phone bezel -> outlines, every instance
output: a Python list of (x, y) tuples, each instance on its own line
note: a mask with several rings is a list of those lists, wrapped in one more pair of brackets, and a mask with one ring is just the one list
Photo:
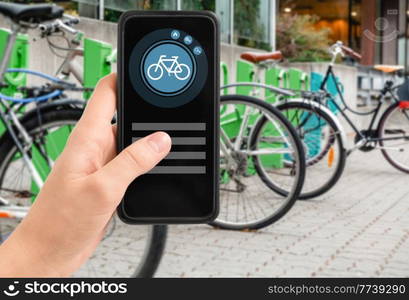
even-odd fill
[(118, 153), (124, 149), (123, 122), (124, 118), (123, 111), (124, 90), (122, 86), (124, 74), (122, 63), (124, 47), (124, 34), (126, 23), (130, 18), (147, 18), (152, 17), (156, 18), (177, 17), (191, 17), (206, 18), (211, 20), (214, 27), (214, 66), (215, 90), (214, 121), (214, 133), (215, 137), (214, 144), (214, 150), (213, 199), (213, 211), (208, 215), (197, 217), (144, 217), (132, 218), (127, 215), (123, 208), (123, 198), (117, 208), (117, 214), (122, 221), (129, 224), (190, 224), (207, 223), (213, 221), (217, 216), (219, 212), (219, 146), (220, 104), (219, 100), (220, 94), (220, 43), (219, 22), (218, 18), (214, 13), (207, 11), (128, 11), (121, 15), (118, 25), (118, 36), (117, 95), (117, 117), (118, 121), (117, 142), (117, 151)]

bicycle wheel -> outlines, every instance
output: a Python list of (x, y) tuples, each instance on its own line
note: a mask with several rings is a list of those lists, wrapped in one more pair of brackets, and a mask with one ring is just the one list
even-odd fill
[[(288, 100), (288, 101), (280, 103), (276, 106), (290, 122), (294, 127), (303, 144), (304, 150), (306, 157), (306, 178), (299, 199), (308, 199), (322, 195), (329, 190), (336, 184), (343, 172), (346, 160), (346, 152), (340, 131), (337, 125), (329, 114), (320, 108), (307, 101), (301, 102)], [(285, 164), (291, 166), (293, 158), (289, 155), (285, 155)], [(284, 195), (289, 192), (278, 187), (271, 186), (277, 192)], [(255, 128), (263, 129), (263, 124), (261, 121)]]
[[(211, 224), (220, 228), (237, 230), (250, 229), (259, 229), (269, 225), (283, 217), (288, 212), (295, 202), (301, 190), (304, 179), (305, 169), (305, 162), (302, 145), (296, 133), (291, 125), (279, 111), (265, 101), (250, 97), (238, 95), (227, 95), (221, 97), (221, 146), (220, 171), (220, 210), (218, 218)], [(253, 125), (265, 115), (270, 122), (270, 128), (277, 138), (276, 144), (271, 147), (259, 144), (250, 146)], [(286, 195), (275, 193), (266, 182), (274, 182), (278, 185), (285, 186), (288, 191)], [(283, 153), (290, 153), (294, 160), (291, 168), (284, 167), (282, 163)], [(263, 171), (262, 176), (255, 170), (255, 160), (262, 161)]]
[(401, 108), (398, 103), (394, 103), (385, 111), (380, 120), (378, 127), (378, 135), (380, 139), (379, 144), (380, 144), (382, 153), (387, 161), (395, 168), (405, 173), (409, 173), (409, 155), (408, 157), (409, 149), (409, 108)]
[(152, 80), (158, 80), (162, 78), (164, 72), (162, 66), (158, 64), (153, 64), (149, 66), (147, 70), (148, 77)]
[(190, 75), (190, 68), (185, 64), (180, 64), (178, 69), (177, 71), (179, 72), (175, 72), (175, 76), (177, 79), (182, 81), (188, 79)]
[[(111, 221), (106, 234), (102, 241), (92, 256), (74, 276), (87, 277), (131, 277), (151, 277), (157, 268), (164, 250), (167, 231), (167, 226), (131, 226), (116, 221), (118, 217), (114, 217)], [(33, 140), (33, 145), (30, 152), (33, 162), (40, 175), (46, 177), (53, 162), (62, 151), (68, 136), (74, 126), (81, 116), (82, 109), (62, 109), (41, 112), (41, 123), (36, 115), (21, 122)], [(12, 204), (24, 207), (29, 207), (37, 194), (38, 189), (31, 179), (30, 172), (22, 160), (10, 135), (5, 133), (0, 140), (0, 196)], [(18, 219), (2, 219), (0, 225), (0, 234), (5, 237), (18, 225)]]

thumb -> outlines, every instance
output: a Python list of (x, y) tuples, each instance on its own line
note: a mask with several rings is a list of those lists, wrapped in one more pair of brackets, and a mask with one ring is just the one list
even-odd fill
[(171, 140), (168, 134), (164, 132), (156, 132), (135, 142), (123, 150), (111, 161), (98, 171), (96, 175), (105, 178), (119, 188), (120, 187), (126, 188), (134, 179), (150, 170), (169, 153), (171, 146)]

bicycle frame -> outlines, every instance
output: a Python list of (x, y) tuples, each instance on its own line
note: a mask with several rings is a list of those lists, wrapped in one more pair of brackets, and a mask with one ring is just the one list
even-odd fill
[[(362, 131), (358, 129), (350, 118), (345, 111), (347, 107), (342, 108), (336, 101), (332, 101), (333, 104), (340, 113), (341, 115), (357, 135), (359, 135), (361, 139), (361, 143), (358, 143), (351, 151), (359, 148), (363, 144), (367, 142), (376, 142), (390, 140), (398, 140), (403, 137), (383, 138), (373, 137), (368, 138), (368, 137), (363, 135)], [(381, 92), (377, 100), (378, 100), (377, 106), (371, 111), (364, 115), (372, 115), (368, 128), (364, 131), (369, 132), (374, 130), (380, 124), (375, 124), (376, 119), (378, 116), (380, 111), (383, 104), (383, 100), (388, 93), (396, 104), (399, 100), (394, 94), (390, 84), (387, 83), (383, 90)], [(327, 81), (331, 78), (335, 78), (335, 74), (333, 70), (333, 65), (329, 64), (326, 74), (321, 84), (320, 89), (328, 94), (326, 88)], [(338, 93), (342, 103), (345, 103), (345, 99), (341, 90), (339, 83), (335, 82), (336, 91)], [(405, 116), (409, 119), (408, 112), (404, 111)]]
[[(171, 59), (166, 59), (162, 57), (166, 57), (166, 55), (161, 55), (157, 64), (158, 68), (157, 66), (158, 69), (159, 65), (162, 65), (168, 73), (168, 74), (173, 73), (180, 73), (180, 70), (179, 72), (175, 70), (172, 70), (174, 65), (177, 64), (177, 67), (179, 64), (177, 60), (178, 57), (173, 55)], [(168, 68), (164, 62), (172, 62), (171, 66), (169, 67)]]

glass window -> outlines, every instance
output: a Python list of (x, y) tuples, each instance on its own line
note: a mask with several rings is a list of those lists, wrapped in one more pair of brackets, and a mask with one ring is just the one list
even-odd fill
[(92, 18), (98, 18), (98, 0), (76, 0), (77, 3), (78, 1), (78, 12), (80, 16), (82, 16)]
[(221, 32), (221, 41), (223, 42), (230, 43), (231, 41), (230, 33), (231, 15), (231, 0), (181, 0), (181, 10), (206, 10), (215, 12), (219, 16), (220, 20)]
[(409, 69), (409, 31), (409, 0), (400, 0), (399, 5), (399, 26), (398, 49), (398, 64), (404, 66), (405, 66), (407, 72)]
[(361, 9), (362, 5), (361, 0), (351, 0), (350, 13), (349, 39), (348, 43), (350, 47), (358, 51), (362, 50), (361, 49), (362, 29), (362, 18)]
[(222, 0), (216, 0), (216, 13), (219, 17), (220, 18), (221, 36), (221, 41), (226, 43), (230, 43), (233, 41), (231, 35), (231, 5), (232, 1)]
[[(104, 0), (104, 19), (108, 21), (117, 22), (122, 12), (130, 9), (139, 10), (176, 10), (179, 2), (181, 10), (207, 10), (215, 12), (220, 17), (221, 33), (221, 41), (227, 43), (234, 43), (245, 46), (258, 48), (267, 50), (271, 50), (271, 16), (272, 6), (277, 2), (273, 0), (123, 0), (119, 1), (115, 0)], [(79, 15), (94, 18), (98, 18), (99, 6), (99, 0), (75, 0), (79, 5)]]
[(104, 4), (106, 9), (110, 9), (120, 11), (124, 11), (132, 9), (137, 10), (176, 10), (177, 0), (120, 0), (122, 1), (114, 0), (104, 0)]
[(270, 33), (271, 17), (270, 19), (271, 6), (275, 1), (263, 0), (234, 0), (234, 42), (240, 45), (269, 50), (271, 49), (270, 42)]
[[(215, 11), (215, 0), (181, 0), (181, 9), (184, 10), (204, 10)], [(226, 0), (223, 1), (227, 2)]]
[[(279, 9), (281, 14), (304, 15), (317, 16), (319, 19), (316, 25), (317, 28), (330, 28), (330, 40), (335, 41), (340, 40), (347, 44), (348, 42), (349, 0), (333, 0), (329, 1), (313, 0), (283, 0), (279, 2), (280, 6)], [(358, 10), (353, 14), (356, 14), (355, 18), (358, 18)]]
[[(105, 20), (114, 22), (118, 21), (120, 14), (124, 11), (132, 9), (137, 10), (176, 10), (177, 6), (177, 0), (123, 0), (119, 1), (115, 0), (104, 0), (105, 13), (104, 18)], [(79, 3), (78, 11), (81, 16), (93, 18), (98, 18), (99, 0), (74, 0)]]

